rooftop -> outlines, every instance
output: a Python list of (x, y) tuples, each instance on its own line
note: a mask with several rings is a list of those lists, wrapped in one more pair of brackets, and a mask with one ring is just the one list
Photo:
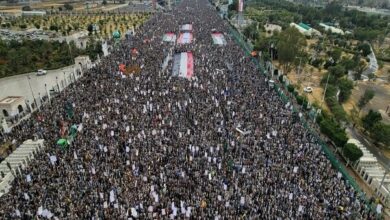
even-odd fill
[(312, 28), (310, 26), (301, 22), (301, 23), (298, 24), (299, 26), (307, 30), (310, 30)]
[(8, 96), (4, 98), (5, 99), (0, 100), (0, 105), (9, 105), (20, 100), (21, 99), (23, 99), (23, 97), (19, 96)]

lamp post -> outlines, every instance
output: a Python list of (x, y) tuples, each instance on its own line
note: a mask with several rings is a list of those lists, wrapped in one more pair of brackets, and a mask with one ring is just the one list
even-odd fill
[(322, 107), (325, 97), (328, 85), (330, 74), (329, 72), (327, 78), (327, 79), (323, 95), (320, 106), (320, 109), (316, 111), (316, 113), (313, 120), (315, 121), (318, 113), (318, 111), (322, 109)]
[(56, 83), (58, 91), (59, 92), (60, 92), (60, 88), (58, 82), (58, 77), (56, 75)]
[(40, 106), (42, 106), (43, 102), (42, 104), (42, 100), (40, 92), (39, 91), (38, 95), (40, 102)]
[(44, 86), (45, 84), (45, 88), (46, 94), (49, 100), (50, 103), (51, 99), (50, 101), (51, 98), (50, 95), (47, 89), (47, 85), (45, 82)]
[(30, 78), (31, 77), (27, 76), (28, 82), (32, 96), (36, 107), (38, 107), (34, 94), (30, 83)]
[(63, 72), (64, 76), (64, 89), (67, 85), (65, 84), (67, 84), (66, 79), (65, 71)]
[(299, 85), (300, 81), (301, 69), (301, 65), (302, 57), (299, 57), (297, 56), (295, 57), (299, 59), (299, 63), (297, 75), (297, 82)]

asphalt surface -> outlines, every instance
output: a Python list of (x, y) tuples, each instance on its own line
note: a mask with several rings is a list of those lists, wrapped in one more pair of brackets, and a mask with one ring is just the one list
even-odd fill
[[(22, 96), (31, 103), (33, 102), (33, 93), (38, 105), (40, 105), (39, 99), (39, 95), (44, 96), (48, 93), (47, 92), (58, 84), (61, 90), (62, 90), (64, 83), (69, 84), (69, 78), (72, 74), (72, 80), (73, 78), (73, 72), (74, 70), (73, 66), (74, 65), (54, 70), (48, 70), (46, 75), (41, 76), (37, 76), (35, 72), (13, 76), (0, 79), (0, 99), (4, 98), (8, 96)], [(45, 85), (46, 84), (47, 91), (46, 92)], [(31, 84), (31, 89), (29, 88)]]

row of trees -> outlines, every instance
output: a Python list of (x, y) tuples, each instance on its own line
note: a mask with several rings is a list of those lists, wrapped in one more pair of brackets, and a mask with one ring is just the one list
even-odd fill
[(384, 36), (388, 33), (388, 24), (390, 21), (390, 17), (383, 15), (368, 15), (367, 13), (356, 10), (348, 10), (343, 8), (339, 1), (333, 1), (327, 4), (325, 8), (318, 8), (307, 5), (291, 3), (291, 2), (283, 0), (273, 1), (275, 0), (264, 0), (260, 1), (256, 1), (246, 4), (250, 7), (266, 9), (271, 10), (272, 15), (268, 16), (266, 21), (280, 24), (285, 27), (291, 22), (304, 22), (311, 25), (313, 28), (320, 29), (319, 22), (326, 22), (333, 23), (337, 20), (341, 28), (353, 31), (355, 34), (356, 39), (363, 41), (366, 40), (373, 40), (379, 37)]
[(64, 36), (68, 35), (74, 31), (87, 30), (88, 26), (91, 24), (98, 26), (100, 31), (95, 33), (101, 37), (110, 37), (113, 31), (117, 29), (121, 30), (121, 32), (126, 32), (126, 30), (134, 28), (142, 24), (147, 18), (149, 14), (122, 14), (118, 15), (112, 14), (98, 14), (96, 15), (52, 15), (45, 17), (21, 17), (10, 19), (0, 18), (2, 28), (14, 28), (25, 29), (34, 27), (45, 31), (50, 30), (61, 34)]
[[(368, 113), (361, 119), (361, 124), (364, 129), (377, 144), (383, 144), (386, 146), (390, 146), (390, 125), (382, 122), (382, 117), (380, 113), (376, 111), (370, 109)], [(366, 90), (365, 92), (360, 99), (358, 103), (359, 110), (360, 109), (361, 109), (373, 98), (375, 94), (374, 91), (370, 90)]]
[(54, 69), (59, 68), (73, 64), (73, 61), (76, 56), (83, 55), (89, 55), (93, 59), (97, 58), (97, 54), (102, 54), (101, 43), (95, 42), (88, 44), (87, 49), (85, 50), (78, 49), (72, 41), (69, 45), (65, 42), (36, 40), (24, 40), (20, 42), (15, 40), (7, 41), (0, 40), (0, 78), (23, 73), (36, 71), (38, 69)]
[[(63, 9), (67, 10), (68, 11), (72, 11), (73, 9), (73, 5), (69, 4), (71, 3), (66, 3), (62, 6), (59, 6), (58, 9), (59, 11), (63, 11)], [(30, 7), (32, 6), (27, 5), (22, 7), (22, 11), (31, 11), (34, 10)], [(51, 8), (54, 9), (54, 7)]]

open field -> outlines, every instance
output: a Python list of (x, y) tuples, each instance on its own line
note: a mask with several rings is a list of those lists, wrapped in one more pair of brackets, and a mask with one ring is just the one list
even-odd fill
[[(383, 118), (385, 123), (390, 123), (390, 118), (385, 113), (387, 106), (390, 105), (390, 84), (389, 80), (390, 76), (390, 62), (383, 62), (381, 67), (376, 73), (377, 79), (369, 82), (359, 81), (355, 81), (351, 97), (347, 102), (343, 104), (343, 108), (349, 116), (354, 106), (356, 106), (358, 101), (366, 89), (372, 89), (377, 93), (371, 102), (362, 110), (361, 115), (365, 114), (370, 109), (372, 109), (381, 112)], [(324, 69), (319, 69), (307, 64), (302, 69), (300, 74), (297, 74), (295, 69), (288, 73), (287, 77), (298, 90), (300, 94), (306, 96), (311, 103), (317, 102), (319, 105), (323, 97), (323, 87), (320, 83), (322, 78), (327, 71)], [(309, 54), (324, 58), (328, 55), (325, 52), (317, 53), (312, 49), (314, 45), (318, 44), (318, 39), (308, 39), (305, 51)], [(343, 51), (341, 56), (352, 60), (353, 54), (347, 53)], [(308, 87), (308, 86), (313, 88), (313, 92), (309, 94), (303, 92), (303, 88)], [(329, 112), (330, 112), (325, 102), (321, 107)], [(365, 59), (361, 59), (361, 61), (368, 64)], [(273, 63), (278, 67), (278, 61)], [(353, 46), (357, 44), (357, 42), (352, 42)]]
[(375, 95), (373, 99), (363, 108), (360, 114), (363, 115), (367, 113), (370, 109), (375, 110), (381, 113), (384, 123), (390, 123), (390, 117), (385, 113), (386, 109), (390, 104), (390, 84), (383, 82), (374, 81), (376, 82), (369, 81), (364, 82), (358, 82), (352, 91), (351, 97), (343, 106), (348, 114), (353, 108), (353, 106), (357, 106), (357, 104), (360, 98), (364, 93), (365, 90), (368, 89), (375, 91)]

